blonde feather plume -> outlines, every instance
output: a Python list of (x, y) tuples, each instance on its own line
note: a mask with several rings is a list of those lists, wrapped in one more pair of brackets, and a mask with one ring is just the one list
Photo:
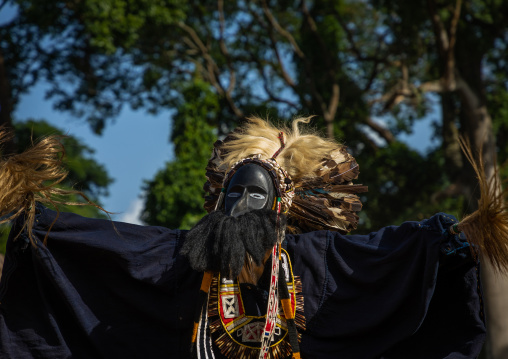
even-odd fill
[(226, 153), (221, 170), (227, 171), (234, 163), (240, 160), (257, 154), (261, 154), (261, 159), (271, 158), (281, 145), (279, 138), (280, 131), (284, 132), (286, 145), (277, 157), (277, 162), (287, 171), (294, 181), (298, 182), (306, 177), (313, 177), (315, 172), (322, 166), (324, 154), (335, 153), (337, 163), (342, 162), (346, 159), (340, 150), (345, 147), (334, 141), (319, 136), (309, 129), (304, 132), (300, 130), (299, 125), (309, 123), (312, 117), (297, 118), (293, 122), (291, 127), (284, 126), (277, 128), (268, 121), (252, 116), (240, 131), (232, 134), (232, 139), (224, 144), (222, 148)]

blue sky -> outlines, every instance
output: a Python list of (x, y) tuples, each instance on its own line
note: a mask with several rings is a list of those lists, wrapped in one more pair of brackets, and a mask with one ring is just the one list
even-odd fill
[(136, 223), (135, 213), (140, 209), (141, 203), (139, 199), (144, 179), (151, 179), (157, 170), (161, 168), (172, 156), (172, 147), (168, 140), (170, 132), (170, 111), (165, 111), (156, 116), (151, 115), (141, 111), (135, 111), (125, 108), (115, 122), (108, 125), (101, 136), (94, 135), (87, 124), (82, 120), (74, 119), (68, 114), (53, 110), (51, 101), (44, 101), (45, 84), (38, 84), (28, 94), (23, 96), (13, 115), (14, 119), (25, 120), (30, 118), (39, 119), (45, 119), (68, 134), (76, 137), (95, 150), (94, 158), (105, 166), (114, 181), (109, 190), (110, 195), (102, 200), (106, 210), (120, 213), (113, 218), (120, 220)]
[[(109, 123), (101, 136), (94, 135), (87, 124), (82, 120), (72, 118), (69, 114), (53, 110), (51, 101), (44, 100), (47, 83), (39, 82), (29, 93), (22, 96), (13, 116), (15, 120), (38, 119), (45, 119), (68, 134), (76, 137), (95, 150), (94, 158), (105, 166), (110, 176), (115, 180), (109, 189), (110, 195), (101, 200), (107, 210), (118, 213), (113, 219), (135, 223), (139, 223), (138, 214), (142, 207), (141, 199), (143, 180), (152, 178), (158, 169), (162, 168), (165, 162), (171, 159), (173, 154), (172, 147), (169, 140), (171, 120), (169, 110), (164, 111), (155, 116), (142, 111), (133, 111), (126, 106), (114, 123)], [(425, 120), (416, 122), (413, 135), (398, 136), (412, 147), (422, 151), (428, 149), (431, 144), (431, 137), (430, 124), (432, 117), (436, 117), (435, 112)], [(6, 6), (0, 12), (0, 24), (6, 22), (15, 15), (15, 10)]]

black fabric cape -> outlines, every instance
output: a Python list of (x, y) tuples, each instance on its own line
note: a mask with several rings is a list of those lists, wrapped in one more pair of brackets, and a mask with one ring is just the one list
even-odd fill
[[(185, 231), (84, 218), (74, 214), (62, 213), (48, 235), (47, 247), (41, 244), (56, 213), (42, 207), (34, 229), (37, 247), (31, 246), (24, 232), (14, 241), (22, 222), (15, 223), (8, 244), (0, 290), (0, 358), (188, 358), (194, 311), (202, 274), (192, 270), (178, 251), (185, 239)], [(472, 260), (468, 245), (457, 236), (449, 235), (446, 230), (455, 219), (443, 213), (422, 222), (407, 222), (398, 227), (387, 227), (368, 235), (343, 235), (325, 231), (286, 236), (286, 247), (292, 260), (294, 274), (302, 279), (307, 328), (303, 335), (301, 350), (303, 358), (401, 359), (412, 358), (472, 358), (478, 355), (485, 337), (485, 329), (477, 263)]]

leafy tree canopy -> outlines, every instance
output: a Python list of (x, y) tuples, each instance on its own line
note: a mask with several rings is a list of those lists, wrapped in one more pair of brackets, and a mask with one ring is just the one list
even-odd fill
[[(250, 114), (288, 119), (295, 115), (317, 114), (316, 125), (326, 134), (344, 142), (358, 159), (362, 170), (360, 181), (370, 186), (371, 191), (365, 198), (364, 231), (388, 223), (397, 223), (414, 215), (427, 216), (437, 208), (462, 213), (462, 196), (472, 195), (474, 179), (457, 145), (458, 134), (463, 134), (476, 147), (486, 138), (484, 149), (489, 159), (497, 147), (501, 159), (506, 158), (506, 129), (507, 63), (504, 56), (508, 37), (508, 5), (505, 1), (457, 0), (434, 0), (410, 2), (400, 0), (250, 1), (130, 1), (122, 0), (54, 1), (27, 0), (10, 2), (19, 6), (19, 17), (2, 28), (1, 48), (8, 70), (12, 93), (23, 91), (42, 75), (54, 85), (48, 94), (58, 108), (85, 116), (98, 133), (124, 104), (153, 111), (165, 107), (175, 109), (172, 139), (176, 146), (176, 159), (147, 184), (147, 206), (144, 217), (149, 223), (182, 225), (184, 218), (198, 218), (202, 213), (198, 206), (202, 195), (198, 168), (206, 162), (206, 140), (223, 135)], [(397, 135), (412, 132), (414, 123), (436, 107), (441, 109), (441, 117), (435, 120), (435, 138), (439, 145), (427, 153), (414, 152), (399, 142)], [(178, 202), (178, 210), (169, 208), (181, 192), (187, 200)], [(211, 104), (203, 99), (213, 99), (213, 110), (202, 112)], [(178, 186), (177, 176), (185, 182)]]

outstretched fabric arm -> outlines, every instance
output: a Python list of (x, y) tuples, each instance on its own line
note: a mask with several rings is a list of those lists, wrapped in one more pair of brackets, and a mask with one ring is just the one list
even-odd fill
[(288, 251), (293, 258), (294, 274), (300, 276), (303, 284), (304, 305), (307, 327), (301, 345), (302, 356), (319, 357), (404, 359), (409, 358), (435, 359), (448, 358), (473, 358), (477, 356), (485, 339), (485, 331), (479, 275), (479, 264), (472, 258), (469, 245), (463, 238), (449, 233), (447, 228), (455, 222), (453, 216), (438, 214), (423, 222), (406, 222), (399, 226), (390, 226), (368, 235), (356, 235), (344, 236), (337, 233), (323, 231), (288, 237)]
[(195, 295), (198, 290), (202, 275), (189, 269), (187, 260), (177, 254), (186, 232), (158, 227), (146, 227), (104, 220), (90, 219), (68, 213), (61, 213), (48, 236), (46, 247), (42, 242), (56, 216), (55, 212), (39, 205), (33, 229), (34, 246), (30, 244), (26, 231), (13, 241), (18, 229), (24, 226), (21, 217), (15, 224), (8, 245), (3, 275), (0, 285), (0, 357), (5, 358), (155, 358), (186, 357), (191, 336)]

